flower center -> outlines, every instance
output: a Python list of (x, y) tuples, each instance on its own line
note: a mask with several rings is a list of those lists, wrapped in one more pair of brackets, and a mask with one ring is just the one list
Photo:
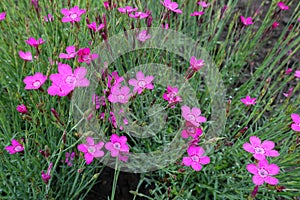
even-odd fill
[(255, 147), (255, 152), (258, 154), (264, 154), (265, 152), (265, 150), (263, 148), (259, 147)]
[(195, 131), (194, 127), (188, 127), (187, 130), (188, 132), (194, 134), (195, 132)]
[(17, 146), (13, 149), (16, 151), (21, 151), (22, 149), (22, 147), (18, 145), (19, 146)]
[(146, 84), (146, 82), (144, 81), (139, 81), (138, 84), (139, 87), (144, 88)]
[(260, 169), (259, 172), (258, 172), (261, 177), (263, 177), (263, 178), (268, 176), (268, 172), (264, 169)]
[(195, 116), (193, 114), (189, 114), (188, 117), (190, 120), (194, 121), (195, 120)]
[(73, 76), (67, 76), (66, 80), (64, 81), (67, 83), (71, 85), (74, 85), (76, 80), (77, 79)]
[(114, 148), (118, 150), (120, 149), (121, 145), (119, 142), (117, 142), (113, 144)]
[(94, 153), (96, 150), (97, 149), (93, 146), (90, 146), (88, 149), (89, 154), (90, 153)]
[(199, 162), (199, 157), (196, 155), (194, 155), (190, 158), (195, 162)]
[(75, 13), (74, 13), (69, 16), (73, 19), (77, 18), (78, 15)]
[(118, 95), (118, 99), (120, 100), (124, 100), (125, 98), (125, 96), (123, 95)]
[(39, 87), (41, 84), (41, 82), (37, 80), (37, 82), (36, 80), (33, 84), (34, 87)]

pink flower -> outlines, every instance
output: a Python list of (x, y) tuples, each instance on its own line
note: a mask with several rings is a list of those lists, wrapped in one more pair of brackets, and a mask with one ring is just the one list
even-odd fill
[(133, 12), (129, 13), (129, 17), (134, 18), (138, 19), (136, 18), (142, 19), (146, 18), (151, 14), (142, 12), (136, 12), (133, 14), (131, 13)]
[(19, 113), (25, 114), (28, 113), (27, 107), (23, 104), (19, 105), (18, 105), (16, 109)]
[(196, 4), (200, 5), (202, 8), (206, 8), (211, 4), (207, 3), (209, 4), (205, 3), (207, 2), (201, 1)]
[(61, 13), (65, 16), (62, 18), (62, 22), (66, 23), (67, 22), (72, 22), (70, 23), (79, 22), (80, 20), (80, 16), (86, 12), (86, 10), (82, 10), (77, 6), (75, 6), (69, 10), (66, 8), (61, 9)]
[(107, 9), (108, 10), (110, 6), (110, 5), (109, 1), (105, 1), (104, 3), (103, 1), (103, 4), (106, 10)]
[(273, 30), (274, 29), (278, 27), (279, 26), (279, 22), (277, 22), (275, 21), (272, 25)]
[(102, 150), (103, 145), (104, 147), (104, 142), (101, 141), (98, 143), (96, 145), (93, 138), (88, 136), (86, 139), (86, 144), (81, 144), (77, 146), (77, 149), (85, 154), (84, 156), (86, 161), (86, 163), (87, 165), (91, 163), (92, 162), (94, 158), (99, 158), (103, 156), (104, 156), (104, 152)]
[(198, 12), (196, 11), (192, 13), (191, 12), (190, 16), (200, 16), (204, 14), (204, 12), (200, 11), (202, 12)]
[(295, 132), (300, 132), (300, 118), (299, 114), (297, 114), (293, 113), (292, 115), (291, 113), (291, 117), (294, 123), (291, 125), (292, 130), (297, 131)]
[(209, 164), (210, 162), (210, 158), (207, 156), (203, 156), (205, 152), (203, 148), (199, 146), (190, 146), (187, 151), (189, 156), (187, 157), (183, 157), (182, 163), (186, 166), (191, 166), (195, 171), (199, 171), (202, 169), (202, 165)]
[(126, 144), (127, 140), (126, 136), (119, 136), (115, 134), (111, 134), (113, 135), (110, 138), (110, 142), (108, 142), (105, 144), (105, 148), (109, 151), (112, 157), (116, 157), (118, 156), (120, 160), (125, 161), (127, 161), (128, 157), (123, 156), (122, 154), (126, 154), (125, 155), (129, 153), (129, 146)]
[(160, 1), (163, 6), (172, 11), (176, 13), (177, 13), (181, 14), (182, 12), (182, 10), (176, 8), (178, 8), (178, 3), (174, 2), (173, 2), (170, 0), (164, 0), (164, 2)]
[(280, 170), (278, 166), (274, 164), (268, 164), (268, 161), (266, 160), (260, 160), (257, 165), (253, 164), (248, 164), (246, 167), (246, 168), (250, 173), (254, 174), (252, 180), (255, 185), (261, 185), (265, 182), (271, 185), (277, 185), (279, 180), (271, 176), (278, 174)]
[(31, 46), (35, 47), (36, 48), (40, 45), (46, 42), (44, 41), (46, 40), (44, 40), (41, 38), (40, 37), (37, 41), (36, 39), (31, 37), (32, 38), (27, 39), (29, 40), (24, 41)]
[(51, 175), (50, 175), (53, 164), (52, 162), (51, 162), (48, 167), (46, 174), (45, 175), (44, 171), (42, 171), (41, 175), (42, 173), (42, 178), (45, 183), (45, 184), (49, 184), (48, 183), (51, 178)]
[(244, 16), (240, 16), (241, 22), (246, 26), (253, 24), (252, 17), (249, 17), (245, 18)]
[(130, 6), (125, 6), (124, 8), (120, 7), (119, 9), (118, 7), (118, 11), (125, 14), (128, 13), (128, 14), (132, 12), (134, 12), (138, 10), (138, 8), (134, 8)]
[(188, 121), (187, 120), (185, 124), (185, 128), (186, 129), (182, 130), (181, 134), (182, 138), (187, 139), (188, 137), (192, 137), (193, 139), (197, 139), (201, 134), (202, 136), (202, 129), (195, 126), (190, 122)]
[(261, 141), (258, 137), (254, 136), (251, 136), (250, 139), (250, 143), (246, 143), (243, 145), (243, 149), (248, 152), (253, 153), (254, 158), (258, 160), (263, 160), (267, 157), (265, 156), (274, 157), (280, 156), (279, 155), (278, 151), (274, 150), (273, 149), (275, 145), (274, 142), (266, 140), (262, 144)]
[(28, 76), (22, 81), (26, 84), (25, 88), (26, 90), (30, 90), (34, 89), (35, 90), (40, 88), (45, 82), (47, 80), (47, 76), (44, 76), (42, 73), (38, 72), (36, 73), (34, 73), (36, 74), (32, 76)]
[(119, 76), (117, 71), (115, 71), (110, 74), (112, 75), (108, 75), (108, 79), (107, 86), (108, 88), (112, 88), (114, 86), (119, 86), (122, 81), (123, 83), (124, 79), (124, 78), (120, 76)]
[(130, 92), (130, 88), (126, 86), (124, 86), (120, 88), (118, 84), (117, 86), (113, 86), (111, 90), (111, 94), (108, 96), (108, 100), (113, 103), (120, 103), (124, 104), (128, 102), (128, 101), (131, 96)]
[(27, 52), (19, 51), (19, 55), (23, 60), (27, 61), (31, 61), (32, 60), (32, 56), (31, 52)]
[(255, 105), (256, 104), (255, 100), (258, 98), (251, 98), (250, 96), (246, 96), (246, 98), (243, 98), (239, 100), (247, 106), (251, 105)]
[(289, 89), (287, 93), (283, 93), (284, 96), (287, 97), (291, 96), (293, 91), (293, 87)]
[(65, 59), (69, 59), (74, 58), (77, 54), (75, 47), (76, 46), (68, 46), (66, 49), (67, 54), (63, 53), (60, 53), (59, 58)]
[(65, 96), (67, 95), (77, 87), (85, 87), (89, 86), (89, 80), (85, 78), (85, 76), (87, 72), (86, 68), (82, 67), (79, 67), (74, 70), (74, 74), (72, 73), (72, 69), (69, 65), (65, 64), (59, 63), (58, 68), (58, 74), (51, 74), (50, 77), (51, 82), (52, 80), (52, 84), (48, 89), (48, 94), (52, 95)]
[(67, 163), (68, 166), (72, 166), (74, 164), (72, 163), (75, 157), (75, 152), (72, 152), (71, 154), (68, 152), (67, 151), (65, 155), (66, 157), (66, 158), (64, 162)]
[(207, 121), (207, 119), (205, 117), (201, 116), (201, 110), (199, 108), (195, 107), (194, 106), (191, 110), (190, 107), (186, 106), (183, 106), (181, 107), (182, 113), (183, 118), (191, 123), (195, 126), (198, 127), (201, 125), (199, 124)]
[(293, 70), (292, 68), (288, 68), (285, 72), (285, 76), (286, 75), (290, 74)]
[(160, 26), (164, 29), (168, 30), (169, 28), (169, 24), (167, 23), (163, 24)]
[(178, 88), (176, 87), (171, 87), (170, 85), (168, 86), (167, 87), (167, 92), (163, 94), (163, 99), (167, 101), (168, 101), (169, 104), (175, 104), (179, 102), (182, 102), (182, 98), (179, 96), (177, 96), (178, 92)]
[(154, 77), (152, 76), (147, 76), (145, 77), (142, 71), (138, 71), (136, 75), (136, 79), (131, 79), (128, 81), (129, 85), (130, 85), (134, 86), (134, 90), (132, 91), (136, 92), (137, 90), (138, 94), (140, 94), (142, 93), (144, 89), (148, 89), (152, 90), (154, 87), (154, 86), (151, 82), (153, 81)]
[(10, 146), (6, 146), (5, 149), (6, 150), (11, 154), (14, 154), (19, 152), (24, 151), (24, 149), (23, 145), (18, 142), (17, 140), (13, 139), (12, 139), (11, 143), (13, 144)]
[(195, 56), (192, 56), (190, 59), (190, 68), (194, 70), (194, 71), (198, 71), (199, 70), (203, 67), (205, 63), (204, 64), (204, 60), (201, 59), (197, 60)]
[(92, 23), (87, 25), (89, 29), (94, 30), (92, 31), (97, 32), (104, 28), (105, 26), (103, 23), (101, 24), (97, 27), (97, 26), (96, 22), (92, 22)]
[(280, 9), (283, 10), (287, 10), (290, 8), (283, 3), (285, 2), (278, 2), (278, 4), (277, 4)]
[(44, 16), (44, 21), (46, 22), (50, 22), (54, 21), (54, 17), (50, 14), (46, 15), (48, 16)]
[(296, 70), (294, 75), (296, 78), (300, 78), (300, 70)]
[(5, 20), (6, 16), (6, 12), (2, 12), (1, 14), (0, 12), (0, 21)]
[(138, 40), (142, 42), (144, 42), (152, 37), (151, 36), (150, 34), (147, 34), (147, 30), (144, 30), (142, 31), (138, 34), (137, 39)]
[(84, 48), (80, 49), (77, 53), (78, 57), (78, 62), (86, 62), (84, 63), (90, 64), (91, 61), (96, 59), (98, 58), (98, 54), (90, 54), (90, 48)]

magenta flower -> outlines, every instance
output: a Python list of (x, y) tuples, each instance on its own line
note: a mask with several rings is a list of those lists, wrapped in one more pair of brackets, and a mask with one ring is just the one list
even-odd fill
[(97, 28), (97, 26), (96, 22), (92, 22), (92, 23), (87, 25), (89, 29), (93, 30), (94, 32), (98, 32), (99, 31), (105, 27), (105, 24), (101, 23), (103, 24), (100, 24)]
[(263, 160), (267, 157), (265, 156), (274, 157), (280, 156), (279, 155), (278, 151), (274, 150), (273, 149), (275, 145), (273, 141), (269, 141), (267, 140), (262, 143), (261, 144), (261, 140), (257, 137), (255, 136), (251, 136), (250, 139), (250, 143), (246, 143), (243, 145), (243, 149), (248, 152), (253, 153), (254, 158), (258, 160)]
[(108, 142), (105, 144), (105, 148), (109, 151), (112, 157), (116, 157), (118, 156), (120, 160), (126, 161), (127, 159), (121, 154), (128, 154), (129, 152), (129, 146), (126, 144), (127, 140), (126, 136), (119, 136), (115, 134), (112, 134), (111, 138), (110, 136), (110, 142)]
[(192, 56), (190, 59), (190, 68), (194, 70), (194, 71), (198, 71), (199, 70), (203, 67), (205, 63), (204, 64), (204, 60), (201, 59), (197, 60), (195, 56)]
[(168, 101), (169, 104), (175, 104), (179, 102), (182, 102), (182, 98), (180, 96), (176, 96), (178, 95), (178, 88), (176, 87), (171, 87), (170, 85), (168, 86), (167, 87), (167, 92), (163, 94), (163, 99), (167, 101)]
[(200, 11), (202, 12), (198, 12), (196, 11), (192, 13), (191, 12), (190, 16), (200, 16), (204, 14), (204, 12)]
[[(285, 76), (286, 75), (290, 74), (293, 70), (292, 68), (288, 68), (285, 72)], [(299, 74), (300, 76), (300, 73)]]
[(203, 148), (199, 146), (190, 146), (187, 151), (189, 156), (187, 157), (183, 157), (182, 163), (186, 166), (191, 166), (195, 171), (199, 171), (202, 169), (202, 165), (209, 164), (210, 162), (210, 158), (207, 156), (203, 156), (205, 152)]
[(19, 55), (23, 60), (28, 61), (32, 61), (32, 56), (31, 52), (27, 52), (19, 51)]
[(250, 96), (246, 96), (246, 98), (243, 98), (239, 100), (247, 106), (251, 105), (255, 105), (256, 104), (255, 100), (258, 98), (251, 98)]
[(128, 81), (129, 85), (130, 85), (134, 86), (134, 90), (132, 91), (136, 92), (137, 90), (138, 94), (140, 94), (142, 93), (144, 89), (148, 89), (152, 90), (154, 88), (154, 84), (153, 86), (152, 82), (154, 78), (153, 76), (147, 76), (145, 77), (142, 71), (138, 71), (136, 75), (136, 79), (131, 79)]
[(135, 12), (133, 15), (132, 11), (130, 14), (129, 12), (129, 17), (134, 18), (135, 18), (138, 19), (136, 18), (142, 19), (147, 18), (150, 14), (149, 13), (139, 12)]
[(66, 23), (67, 22), (72, 22), (70, 23), (79, 22), (81, 18), (79, 17), (87, 11), (83, 9), (84, 10), (79, 9), (79, 7), (77, 6), (75, 6), (69, 10), (66, 8), (61, 9), (61, 13), (65, 16), (62, 18), (62, 22)]
[(261, 185), (265, 182), (271, 185), (277, 185), (279, 180), (271, 176), (278, 174), (280, 170), (278, 166), (274, 164), (268, 164), (268, 161), (266, 160), (260, 160), (257, 165), (253, 164), (248, 164), (246, 167), (246, 168), (250, 173), (254, 174), (252, 180), (255, 185)]
[(127, 13), (128, 14), (132, 12), (134, 12), (138, 10), (138, 8), (134, 8), (130, 6), (124, 6), (126, 7), (121, 8), (123, 7), (118, 8), (118, 11), (125, 14)]
[(182, 130), (181, 134), (182, 138), (186, 139), (190, 137), (194, 138), (192, 139), (197, 139), (201, 134), (202, 136), (202, 129), (197, 127), (190, 122), (188, 121), (187, 120), (185, 124), (185, 128), (186, 129)]
[(16, 109), (19, 113), (25, 114), (28, 113), (27, 107), (23, 104), (19, 105), (18, 105)]
[(151, 36), (151, 35), (147, 33), (147, 30), (144, 30), (142, 31), (138, 34), (137, 39), (138, 40), (142, 42), (144, 42), (152, 37)]
[(48, 167), (46, 174), (45, 175), (44, 171), (42, 171), (41, 175), (42, 173), (42, 178), (45, 184), (49, 184), (48, 183), (51, 178), (51, 175), (50, 175), (53, 164), (52, 162), (51, 162)]
[(293, 91), (293, 86), (291, 89), (290, 87), (287, 93), (283, 93), (284, 96), (286, 97), (290, 97), (291, 96)]
[(207, 121), (207, 119), (205, 117), (201, 116), (201, 110), (199, 108), (195, 107), (191, 108), (185, 105), (181, 107), (182, 113), (183, 118), (193, 124), (194, 126), (198, 127), (201, 125), (199, 124)]
[(48, 16), (44, 16), (44, 21), (46, 22), (50, 22), (54, 21), (54, 17), (50, 14), (46, 15)]
[(26, 84), (25, 88), (26, 90), (30, 90), (34, 89), (35, 90), (40, 88), (45, 82), (47, 80), (47, 76), (44, 76), (42, 73), (38, 72), (36, 73), (34, 73), (36, 74), (32, 76), (28, 76), (22, 81)]
[(279, 26), (279, 22), (277, 22), (275, 21), (272, 25), (272, 29), (274, 29), (278, 27)]
[(183, 13), (182, 12), (182, 10), (176, 8), (178, 8), (178, 3), (174, 2), (173, 2), (170, 0), (164, 0), (164, 2), (160, 1), (163, 6), (167, 8), (167, 9), (179, 14)]
[(24, 41), (31, 46), (32, 46), (36, 48), (38, 48), (38, 46), (46, 42), (44, 41), (46, 40), (44, 40), (41, 38), (40, 37), (37, 41), (36, 39), (31, 37), (32, 38), (27, 39), (29, 40)]
[(292, 130), (297, 131), (295, 132), (300, 132), (300, 118), (299, 114), (297, 114), (293, 113), (292, 115), (291, 113), (291, 117), (294, 123), (291, 125)]
[(68, 46), (66, 49), (67, 54), (63, 53), (60, 53), (59, 58), (65, 59), (69, 59), (74, 58), (77, 54), (75, 47), (76, 46)]
[(197, 3), (199, 5), (203, 8), (207, 8), (210, 4), (203, 1), (201, 1)]
[(0, 12), (0, 21), (5, 20), (6, 16), (6, 12), (2, 12), (1, 14)]
[(300, 78), (300, 70), (296, 70), (294, 75), (296, 78)]
[(130, 88), (126, 86), (120, 87), (117, 85), (118, 86), (113, 86), (111, 90), (111, 94), (108, 96), (108, 100), (113, 103), (119, 103), (124, 104), (128, 102), (130, 97), (131, 97), (130, 90)]
[(90, 48), (84, 48), (80, 49), (77, 53), (78, 57), (78, 62), (86, 62), (84, 63), (90, 64), (91, 61), (96, 59), (98, 58), (98, 54), (90, 54)]
[(278, 4), (277, 4), (280, 9), (283, 10), (288, 10), (289, 8), (289, 6), (285, 5), (284, 2), (278, 2)]
[(13, 139), (12, 139), (11, 143), (13, 144), (10, 146), (6, 146), (5, 149), (6, 150), (11, 154), (13, 154), (24, 151), (24, 148), (22, 144), (20, 144), (17, 140)]
[(253, 24), (252, 17), (249, 17), (245, 18), (244, 16), (240, 16), (240, 19), (242, 23), (246, 26)]
[(108, 79), (107, 86), (108, 88), (112, 88), (114, 86), (119, 86), (122, 81), (124, 81), (124, 78), (120, 76), (119, 76), (117, 71), (115, 71), (110, 74), (112, 75), (108, 75)]
[(94, 139), (91, 137), (87, 137), (86, 140), (86, 144), (81, 144), (77, 146), (77, 149), (85, 154), (84, 156), (86, 161), (86, 163), (87, 165), (91, 163), (92, 162), (94, 158), (99, 158), (103, 156), (104, 156), (104, 152), (102, 150), (103, 145), (104, 147), (104, 142), (100, 141), (99, 143), (95, 144)]
[(72, 69), (69, 65), (65, 64), (59, 63), (58, 68), (58, 74), (51, 74), (50, 77), (51, 82), (52, 80), (52, 84), (48, 89), (48, 94), (52, 95), (65, 96), (67, 95), (77, 87), (85, 87), (89, 86), (89, 80), (85, 78), (85, 76), (87, 72), (86, 68), (82, 67), (79, 67), (74, 70), (74, 74), (72, 73)]

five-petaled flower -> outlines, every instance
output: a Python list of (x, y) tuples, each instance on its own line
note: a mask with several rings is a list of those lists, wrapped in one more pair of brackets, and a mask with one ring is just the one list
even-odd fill
[(51, 178), (51, 175), (50, 175), (53, 164), (52, 161), (49, 165), (46, 173), (45, 174), (43, 170), (41, 173), (41, 175), (43, 180), (45, 184), (47, 184)]
[(189, 156), (187, 157), (183, 157), (182, 163), (186, 166), (191, 166), (195, 171), (199, 171), (202, 169), (202, 165), (209, 164), (210, 162), (210, 158), (207, 156), (203, 156), (205, 152), (203, 148), (199, 146), (190, 146), (187, 151)]
[(81, 144), (77, 146), (77, 149), (82, 152), (84, 153), (84, 157), (86, 161), (86, 164), (90, 164), (93, 160), (95, 158), (99, 158), (103, 156), (104, 156), (104, 152), (102, 150), (103, 145), (104, 147), (104, 142), (101, 141), (98, 143), (96, 145), (93, 138), (88, 136), (86, 139), (86, 144)]
[(277, 4), (280, 9), (283, 10), (288, 10), (289, 8), (290, 7), (284, 4), (286, 3), (282, 2), (278, 2), (278, 4)]
[(66, 49), (67, 54), (63, 53), (61, 53), (59, 54), (59, 58), (65, 59), (69, 59), (74, 58), (77, 54), (75, 46), (68, 46)]
[(151, 36), (151, 35), (147, 33), (147, 30), (144, 30), (142, 31), (138, 34), (137, 39), (138, 40), (142, 42), (144, 42), (152, 37)]
[(207, 119), (205, 117), (201, 116), (201, 110), (199, 108), (195, 107), (191, 108), (185, 105), (181, 107), (182, 113), (183, 118), (193, 124), (194, 126), (198, 127), (201, 125), (199, 124), (207, 121)]
[(190, 59), (190, 68), (195, 71), (197, 71), (201, 69), (204, 65), (204, 63), (205, 65), (204, 60), (201, 59), (197, 60), (195, 56), (192, 56)]
[(19, 105), (18, 105), (16, 109), (19, 113), (25, 114), (28, 113), (27, 107), (23, 104)]
[(27, 52), (19, 51), (19, 54), (20, 58), (21, 58), (26, 61), (32, 61), (33, 57), (32, 59), (32, 55), (31, 52)]
[(175, 104), (179, 102), (182, 102), (182, 98), (179, 96), (178, 95), (178, 88), (176, 87), (172, 87), (169, 85), (168, 87), (167, 85), (167, 89), (166, 93), (163, 94), (163, 99), (167, 101), (168, 101), (168, 103), (173, 105), (172, 108), (175, 106), (172, 104)]
[(111, 90), (111, 94), (108, 96), (108, 100), (113, 103), (120, 103), (124, 104), (128, 102), (129, 98), (131, 97), (130, 88), (126, 86), (121, 87), (118, 85), (114, 86), (113, 86)]
[(5, 149), (6, 150), (11, 154), (13, 154), (24, 151), (24, 148), (22, 144), (20, 144), (17, 140), (13, 139), (12, 139), (11, 143), (13, 144), (10, 146), (6, 146)]
[(182, 12), (182, 10), (178, 9), (178, 3), (174, 2), (173, 2), (170, 0), (164, 0), (164, 2), (160, 1), (163, 6), (167, 8), (167, 9), (179, 14), (183, 13)]
[(127, 140), (126, 136), (119, 136), (115, 134), (112, 134), (110, 138), (110, 142), (108, 142), (105, 144), (105, 148), (109, 151), (112, 157), (117, 157), (117, 155), (119, 159), (123, 161), (127, 161), (128, 157), (126, 156), (125, 155), (129, 153), (129, 146), (126, 144)]
[(203, 8), (207, 8), (210, 4), (203, 1), (201, 1), (197, 3), (199, 5)]
[(6, 16), (6, 12), (2, 12), (1, 14), (0, 12), (0, 21), (5, 20)]
[(96, 59), (98, 58), (98, 54), (91, 54), (90, 52), (90, 48), (82, 48), (77, 52), (78, 58), (78, 62), (84, 62), (88, 64), (90, 64), (91, 61)]
[(129, 12), (129, 17), (134, 18), (138, 19), (136, 18), (142, 19), (146, 18), (151, 14), (142, 12), (135, 12), (134, 15), (132, 11), (130, 14)]
[(254, 158), (258, 160), (263, 160), (267, 157), (266, 156), (272, 157), (276, 157), (279, 156), (279, 152), (273, 149), (275, 145), (273, 141), (267, 141), (269, 140), (263, 141), (261, 144), (261, 140), (257, 137), (255, 136), (251, 136), (250, 139), (250, 143), (246, 143), (243, 145), (243, 149), (248, 152), (253, 153)]
[(153, 86), (152, 82), (154, 78), (153, 76), (147, 76), (145, 77), (142, 71), (138, 71), (136, 75), (136, 79), (131, 79), (128, 81), (129, 85), (130, 85), (134, 86), (134, 90), (132, 91), (136, 92), (137, 90), (138, 94), (140, 94), (142, 93), (144, 89), (148, 89), (152, 90), (154, 88), (154, 84)]
[(268, 161), (266, 160), (260, 160), (257, 165), (253, 164), (248, 164), (246, 167), (246, 168), (250, 173), (254, 174), (252, 180), (255, 185), (263, 185), (264, 183), (265, 182), (271, 185), (277, 185), (278, 183), (278, 179), (271, 176), (278, 174), (280, 170), (278, 166), (274, 164), (268, 164)]
[(198, 137), (202, 135), (202, 129), (199, 127), (197, 127), (190, 122), (188, 121), (187, 120), (185, 124), (185, 128), (186, 129), (182, 130), (181, 134), (182, 138), (186, 139), (190, 137), (194, 138), (192, 139), (197, 139)]
[(79, 22), (81, 18), (79, 17), (87, 11), (83, 9), (84, 10), (79, 9), (79, 7), (77, 6), (75, 6), (69, 10), (66, 8), (61, 9), (61, 13), (65, 16), (62, 18), (62, 22), (66, 23), (67, 22), (72, 22), (70, 23)]
[(189, 15), (192, 16), (200, 16), (204, 14), (204, 12), (202, 11), (199, 12), (197, 11), (194, 12)]
[(96, 22), (92, 22), (92, 23), (87, 25), (89, 29), (93, 30), (94, 32), (98, 32), (99, 31), (105, 27), (105, 24), (101, 23), (97, 28), (97, 26)]
[(295, 132), (300, 132), (300, 118), (299, 114), (294, 113), (290, 115), (292, 116), (291, 117), (294, 123), (291, 125), (292, 130), (297, 131)]
[(130, 6), (124, 6), (126, 7), (122, 7), (118, 8), (118, 11), (125, 14), (127, 13), (128, 14), (132, 12), (134, 12), (138, 10), (138, 8), (134, 8)]
[(245, 18), (244, 16), (240, 16), (240, 19), (242, 23), (246, 26), (253, 24), (252, 17), (249, 17)]
[(44, 41), (46, 40), (44, 40), (41, 38), (40, 37), (37, 41), (35, 38), (32, 37), (27, 40), (25, 42), (31, 46), (35, 47), (33, 48), (38, 48), (38, 46), (46, 42)]
[(44, 84), (47, 79), (47, 76), (44, 76), (42, 73), (38, 72), (33, 75), (34, 76), (30, 76), (24, 77), (26, 78), (22, 81), (26, 84), (25, 88), (26, 90), (30, 90), (34, 89), (34, 90), (38, 89)]
[(255, 105), (257, 103), (255, 102), (257, 98), (251, 98), (250, 96), (246, 96), (246, 98), (243, 98), (239, 100), (247, 106), (251, 105)]

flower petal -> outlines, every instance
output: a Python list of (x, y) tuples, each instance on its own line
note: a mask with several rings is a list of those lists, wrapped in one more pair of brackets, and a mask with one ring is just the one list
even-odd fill
[(255, 147), (260, 146), (261, 142), (261, 141), (258, 137), (254, 136), (251, 136), (250, 138), (250, 142), (254, 148)]
[(264, 179), (258, 175), (254, 175), (252, 179), (253, 183), (256, 185), (262, 185), (264, 183)]
[(246, 167), (246, 168), (248, 171), (249, 172), (253, 174), (258, 174), (258, 170), (255, 164), (248, 164)]

